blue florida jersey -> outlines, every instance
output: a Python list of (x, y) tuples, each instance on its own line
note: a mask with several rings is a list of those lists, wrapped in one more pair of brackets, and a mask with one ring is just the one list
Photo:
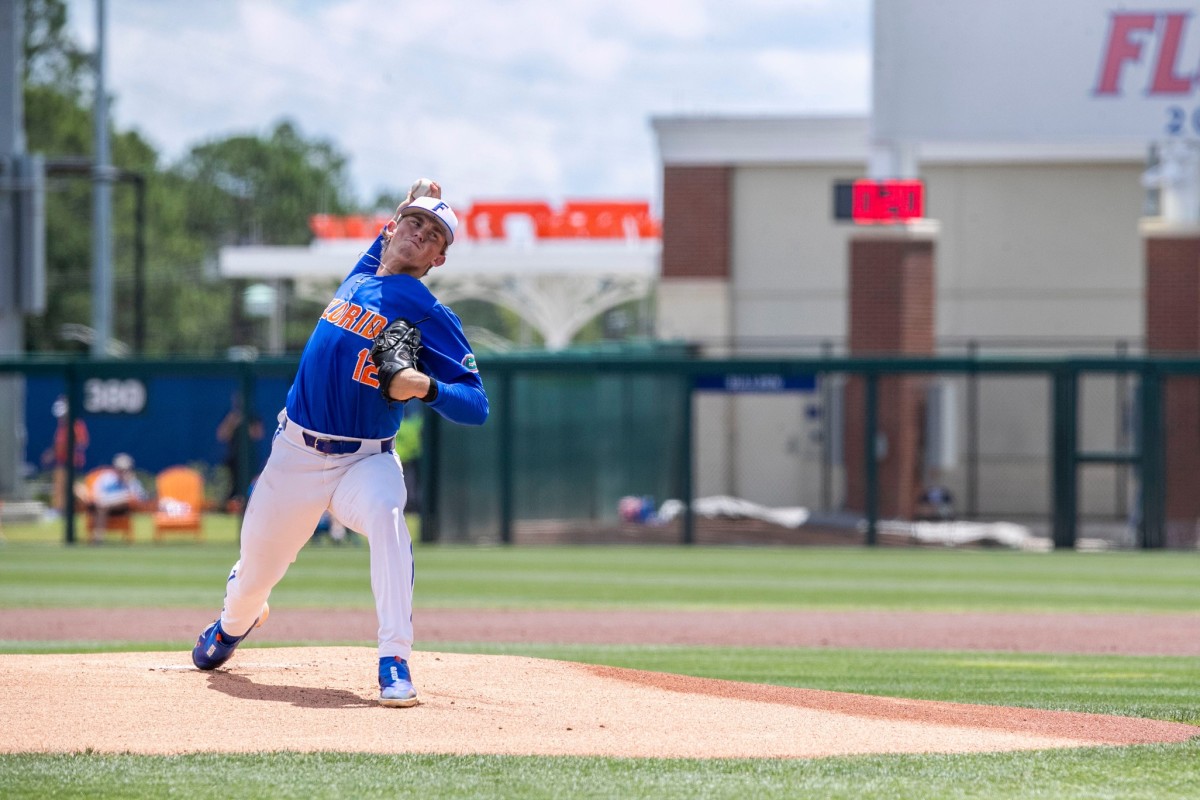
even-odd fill
[(403, 417), (405, 403), (385, 401), (380, 392), (378, 376), (369, 356), (373, 337), (392, 321), (400, 317), (416, 324), (421, 333), (422, 348), (418, 359), (421, 370), (438, 382), (438, 396), (428, 406), (449, 420), (463, 424), (483, 424), (488, 414), (488, 400), (459, 317), (438, 301), (419, 279), (406, 275), (376, 276), (383, 244), (381, 235), (359, 260), (321, 316), (305, 348), (286, 403), (287, 417), (306, 429), (335, 436), (369, 439), (386, 439), (395, 435)]

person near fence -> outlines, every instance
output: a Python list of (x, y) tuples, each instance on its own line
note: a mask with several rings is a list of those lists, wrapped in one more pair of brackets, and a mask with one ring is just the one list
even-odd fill
[[(67, 399), (61, 395), (52, 403), (51, 411), (57, 422), (52, 446), (43, 453), (42, 458), (43, 466), (53, 466), (51, 504), (51, 517), (56, 517), (64, 511), (67, 487), (68, 446)], [(74, 469), (79, 470), (86, 465), (86, 453), (89, 443), (89, 430), (83, 418), (77, 417), (74, 423)]]
[[(219, 424), (216, 433), (217, 440), (225, 445), (225, 456), (223, 462), (228, 472), (230, 483), (224, 502), (224, 508), (232, 513), (240, 511), (244, 507), (245, 499), (241, 493), (241, 488), (249, 483), (243, 473), (241, 452), (238, 431), (244, 423), (251, 446), (251, 458), (256, 461), (253, 444), (261, 440), (264, 434), (263, 421), (252, 412), (248, 418), (243, 411), (242, 394), (236, 391), (231, 398), (231, 407)], [(255, 474), (253, 465), (250, 474)]]
[[(420, 280), (444, 262), (458, 224), (453, 210), (441, 199), (441, 188), (431, 181), (421, 197), (416, 184), (369, 248), (363, 253), (318, 320), (303, 353), (265, 466), (248, 501), (241, 529), (240, 557), (228, 576), (221, 615), (201, 632), (192, 653), (194, 665), (208, 671), (224, 664), (247, 634), (267, 620), (269, 593), (283, 577), (325, 513), (367, 538), (370, 551), (370, 576), (377, 617), (379, 702), (387, 706), (410, 707), (418, 702), (408, 663), (413, 641), (412, 602), (414, 575), (412, 542), (404, 514), (406, 495), (402, 465), (394, 452), (394, 441), (408, 403), (419, 402), (455, 423), (479, 425), (488, 417), (488, 399), (460, 321)], [(393, 370), (394, 363), (376, 360), (375, 340), (401, 320), (416, 325), (420, 333), (420, 355), (413, 367)]]

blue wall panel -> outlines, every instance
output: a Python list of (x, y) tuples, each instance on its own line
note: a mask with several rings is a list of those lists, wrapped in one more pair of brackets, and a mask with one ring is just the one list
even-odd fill
[[(217, 440), (216, 431), (238, 389), (237, 378), (193, 377), (155, 377), (138, 380), (144, 388), (144, 404), (138, 403), (137, 391), (124, 410), (88, 411), (85, 406), (97, 407), (94, 393), (84, 391), (84, 410), (78, 414), (87, 424), (90, 441), (86, 454), (85, 470), (110, 462), (115, 453), (126, 452), (133, 456), (140, 471), (156, 472), (169, 466), (197, 461), (219, 466), (225, 459), (226, 445)], [(65, 382), (59, 378), (27, 377), (26, 382), (26, 416), (27, 443), (25, 461), (35, 470), (42, 468), (42, 455), (52, 444), (57, 421), (52, 412), (54, 401), (64, 392)], [(267, 455), (278, 412), (282, 409), (291, 380), (282, 378), (260, 378), (255, 381), (252, 410), (262, 420), (265, 436), (255, 444), (254, 473), (259, 470)], [(119, 399), (112, 406), (122, 405)]]

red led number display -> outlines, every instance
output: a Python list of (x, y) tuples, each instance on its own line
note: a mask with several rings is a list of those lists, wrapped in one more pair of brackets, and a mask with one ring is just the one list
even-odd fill
[(852, 219), (859, 224), (897, 223), (924, 217), (924, 191), (923, 182), (919, 180), (855, 180), (852, 187)]

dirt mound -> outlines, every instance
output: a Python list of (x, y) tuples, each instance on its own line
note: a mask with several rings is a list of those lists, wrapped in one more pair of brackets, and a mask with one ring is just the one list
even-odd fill
[(1199, 730), (1183, 724), (1109, 716), (904, 700), (704, 679), (522, 657), (416, 652), (411, 660), (422, 703), (413, 709), (385, 709), (375, 702), (373, 647), (244, 648), (225, 669), (205, 673), (192, 668), (187, 651), (82, 655), (13, 655), (0, 657), (0, 702), (6, 710), (6, 724), (0, 731), (0, 752), (106, 752), (164, 754), (200, 752), (329, 751), (620, 756), (625, 757), (756, 757), (795, 758), (874, 753), (951, 753), (1185, 741)]

